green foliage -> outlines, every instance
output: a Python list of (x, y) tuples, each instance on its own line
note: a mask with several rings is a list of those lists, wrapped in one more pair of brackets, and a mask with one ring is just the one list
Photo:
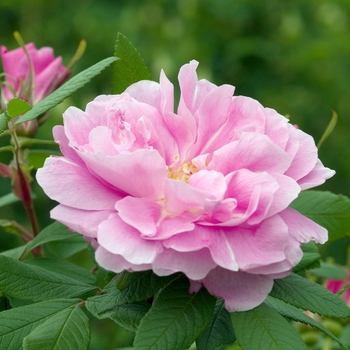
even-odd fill
[(320, 267), (318, 268), (311, 269), (309, 272), (318, 277), (323, 278), (327, 278), (339, 280), (345, 280), (347, 277), (347, 273), (345, 269), (345, 268), (338, 266), (337, 265), (324, 262), (321, 262)]
[(329, 242), (337, 240), (350, 234), (350, 199), (342, 195), (338, 195), (325, 191), (320, 191), (309, 190), (300, 193), (298, 197), (290, 206), (327, 229), (329, 234)]
[(81, 72), (72, 78), (63, 85), (37, 104), (27, 113), (23, 116), (17, 120), (16, 125), (17, 124), (34, 119), (46, 112), (57, 105), (61, 102), (66, 98), (89, 82), (94, 76), (98, 75), (101, 71), (107, 67), (113, 62), (118, 59), (115, 57), (109, 57), (99, 62), (85, 70)]
[(10, 100), (6, 106), (5, 110), (5, 114), (9, 120), (10, 119), (20, 116), (28, 111), (32, 108), (27, 102), (23, 100), (18, 98), (15, 98)]
[(126, 88), (132, 84), (141, 80), (150, 80), (151, 78), (150, 74), (147, 68), (143, 59), (137, 50), (123, 34), (118, 33), (115, 50), (115, 56), (119, 58), (119, 60), (113, 63), (112, 67), (113, 71), (112, 76), (112, 94), (119, 94), (123, 92)]
[(9, 119), (6, 115), (5, 113), (1, 113), (0, 116), (0, 136), (7, 128)]
[(262, 304), (250, 311), (231, 313), (231, 318), (237, 339), (243, 350), (259, 350), (263, 349), (276, 350), (306, 350), (307, 348), (305, 344), (301, 339), (295, 328), (276, 311), (265, 304)]

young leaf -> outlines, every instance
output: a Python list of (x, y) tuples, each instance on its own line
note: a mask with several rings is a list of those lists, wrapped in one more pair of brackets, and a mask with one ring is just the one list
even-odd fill
[(312, 318), (308, 316), (301, 310), (291, 305), (287, 304), (282, 301), (269, 296), (268, 296), (264, 303), (276, 310), (280, 314), (285, 317), (294, 321), (309, 325), (319, 330), (339, 343), (342, 348), (347, 349), (347, 348), (334, 334), (317, 322)]
[(213, 315), (208, 325), (204, 331), (196, 341), (197, 350), (215, 350), (220, 346), (232, 343), (235, 341), (235, 336), (233, 331), (229, 313), (227, 311), (224, 305), (224, 301), (221, 299), (217, 299), (216, 304)]
[(138, 328), (134, 342), (134, 346), (136, 350), (158, 349), (165, 349), (180, 350), (187, 349), (197, 338), (207, 325), (213, 313), (215, 305), (216, 298), (211, 295), (203, 288), (197, 293), (193, 294), (189, 294), (189, 283), (187, 278), (181, 277), (173, 281), (162, 290), (154, 300), (151, 308), (144, 318), (142, 319)]
[(32, 266), (37, 266), (50, 271), (64, 275), (71, 278), (88, 284), (92, 284), (96, 283), (96, 276), (89, 271), (75, 264), (62, 260), (51, 258), (40, 257), (42, 258), (33, 258), (24, 260), (24, 263), (29, 264)]
[(88, 349), (90, 338), (90, 334), (89, 321), (87, 317), (81, 309), (75, 305), (63, 310), (49, 318), (43, 323), (35, 328), (31, 333), (24, 338), (23, 345), (23, 350), (58, 350), (77, 349), (81, 350)]
[(350, 234), (350, 199), (342, 195), (338, 195), (325, 191), (315, 191), (310, 190), (301, 192), (296, 200), (291, 203), (291, 207), (327, 229), (329, 234), (328, 242), (333, 241), (346, 236)]
[(112, 63), (118, 59), (117, 57), (110, 57), (101, 61), (81, 72), (69, 80), (51, 94), (38, 103), (28, 112), (23, 116), (18, 119), (15, 124), (17, 124), (34, 119), (57, 105), (61, 102), (66, 98), (89, 82), (92, 78), (98, 74)]
[(1, 113), (0, 116), (0, 135), (7, 129), (8, 125), (9, 118), (4, 114), (6, 113)]
[(78, 296), (96, 288), (95, 286), (67, 277), (63, 275), (45, 270), (41, 268), (29, 265), (19, 261), (14, 260), (0, 254), (0, 289), (4, 294), (12, 296), (16, 298), (35, 301), (39, 301), (64, 297), (69, 298)]
[(283, 300), (285, 302), (295, 306), (304, 310), (308, 310), (315, 313), (328, 317), (346, 318), (350, 317), (350, 308), (337, 296), (318, 284), (293, 273), (282, 279), (276, 279), (272, 290), (269, 295), (277, 299)]
[(14, 98), (9, 101), (6, 106), (5, 110), (5, 114), (9, 120), (10, 119), (20, 116), (20, 115), (25, 113), (28, 111), (32, 108), (27, 102), (23, 100), (18, 98)]
[(295, 328), (277, 312), (265, 304), (262, 304), (252, 310), (240, 312), (231, 313), (231, 319), (236, 337), (243, 350), (260, 350), (264, 349), (275, 350), (308, 350), (304, 342), (303, 342)]
[(150, 74), (140, 54), (136, 49), (124, 35), (118, 32), (115, 51), (115, 56), (119, 58), (119, 60), (113, 63), (112, 68), (112, 94), (119, 94), (125, 91), (125, 89), (132, 84), (141, 80), (150, 80), (151, 78)]
[(22, 348), (22, 340), (27, 335), (36, 327), (42, 323), (48, 318), (54, 315), (60, 311), (73, 305), (79, 303), (79, 299), (58, 299), (38, 303), (7, 310), (0, 313), (0, 349), (15, 350)]

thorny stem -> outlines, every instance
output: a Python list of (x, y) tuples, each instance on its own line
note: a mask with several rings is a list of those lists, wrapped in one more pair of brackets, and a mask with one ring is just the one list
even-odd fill
[(17, 172), (21, 189), (22, 197), (21, 199), (29, 219), (34, 237), (39, 233), (39, 229), (38, 222), (34, 207), (33, 201), (31, 195), (31, 191), (29, 183), (26, 178), (21, 169), (19, 155), (20, 157), (20, 147), (18, 139), (15, 131), (12, 132), (12, 137), (15, 145), (14, 150), (14, 155)]

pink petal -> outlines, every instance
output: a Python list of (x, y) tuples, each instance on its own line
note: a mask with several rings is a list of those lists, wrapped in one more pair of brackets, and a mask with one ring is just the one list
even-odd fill
[(107, 220), (100, 224), (97, 237), (99, 244), (111, 253), (123, 256), (124, 259), (134, 265), (149, 264), (153, 262), (156, 257), (163, 249), (160, 242), (151, 241), (141, 238), (140, 232), (131, 226), (122, 221), (118, 214), (111, 214)]
[(68, 227), (73, 231), (78, 232), (86, 236), (96, 238), (97, 236), (97, 231), (98, 227), (102, 222), (106, 220), (113, 211), (109, 210), (99, 210), (95, 211), (78, 209), (66, 206), (60, 204), (53, 209), (50, 213), (51, 218), (58, 221), (62, 223)]
[(115, 203), (123, 197), (112, 189), (103, 184), (86, 169), (68, 161), (62, 157), (48, 157), (45, 162), (44, 167), (38, 170), (36, 175), (38, 183), (42, 186), (46, 194), (52, 199), (57, 201), (61, 204), (79, 209), (90, 210), (114, 210)]
[(225, 307), (230, 312), (244, 311), (252, 309), (263, 302), (272, 289), (273, 284), (273, 280), (270, 276), (254, 275), (243, 272), (232, 272), (219, 267), (218, 267), (210, 272), (203, 280), (203, 284), (211, 294), (223, 298), (225, 301)]

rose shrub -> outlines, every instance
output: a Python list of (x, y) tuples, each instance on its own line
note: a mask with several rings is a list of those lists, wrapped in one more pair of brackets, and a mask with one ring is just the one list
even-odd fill
[(198, 80), (196, 74), (197, 62), (193, 61), (181, 68), (179, 75), (181, 94), (177, 112), (174, 114), (174, 101), (173, 86), (162, 71), (159, 82), (141, 81), (130, 86), (122, 95), (101, 95), (86, 106), (86, 112), (70, 106), (64, 114), (64, 126), (54, 127), (54, 137), (64, 156), (47, 158), (43, 168), (38, 171), (37, 178), (47, 195), (60, 203), (51, 211), (51, 217), (83, 235), (96, 248), (96, 260), (103, 267), (114, 272), (152, 270), (160, 277), (182, 271), (191, 281), (191, 292), (197, 291), (203, 284), (212, 295), (223, 298), (228, 311), (241, 311), (250, 309), (260, 304), (271, 290), (274, 279), (286, 276), (302, 257), (300, 244), (312, 240), (323, 244), (327, 239), (327, 230), (288, 207), (301, 191), (321, 184), (335, 173), (321, 164), (313, 138), (294, 127), (282, 116), (272, 109), (262, 107), (256, 100), (242, 96), (233, 97), (234, 87), (229, 85), (217, 86), (206, 80)]
[(17, 97), (25, 100), (31, 104), (35, 104), (44, 98), (62, 83), (70, 74), (62, 64), (62, 57), (54, 58), (53, 49), (49, 47), (44, 47), (38, 50), (33, 42), (25, 45), (26, 53), (22, 47), (9, 52), (5, 46), (0, 46), (0, 54), (5, 75), (5, 83), (2, 84), (1, 93), (1, 104), (2, 109), (10, 99)]

